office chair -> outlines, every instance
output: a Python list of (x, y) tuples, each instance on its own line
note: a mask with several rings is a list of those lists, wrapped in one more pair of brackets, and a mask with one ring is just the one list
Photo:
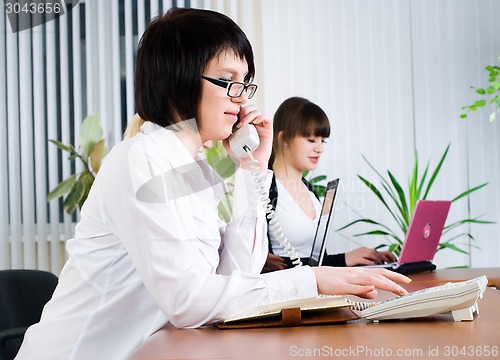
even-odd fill
[(50, 300), (57, 284), (58, 280), (57, 276), (49, 272), (37, 270), (0, 270), (0, 360), (10, 360), (14, 358), (18, 351), (23, 340), (25, 332), (30, 325), (39, 322), (44, 305)]

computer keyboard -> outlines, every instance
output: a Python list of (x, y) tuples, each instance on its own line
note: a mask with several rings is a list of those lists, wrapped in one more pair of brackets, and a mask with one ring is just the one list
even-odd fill
[(393, 298), (377, 303), (353, 302), (353, 310), (359, 311), (359, 315), (363, 318), (374, 321), (392, 319), (402, 319), (427, 316), (451, 312), (455, 321), (474, 320), (474, 313), (478, 313), (477, 301), (481, 299), (487, 286), (488, 281), (486, 275), (466, 281), (449, 283), (442, 285), (411, 292), (405, 295)]

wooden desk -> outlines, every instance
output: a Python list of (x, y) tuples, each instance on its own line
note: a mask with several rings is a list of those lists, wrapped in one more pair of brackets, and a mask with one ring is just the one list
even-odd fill
[[(151, 336), (130, 359), (133, 360), (176, 359), (312, 359), (316, 358), (371, 359), (405, 358), (410, 359), (500, 359), (500, 290), (488, 288), (483, 299), (479, 303), (480, 314), (472, 322), (454, 322), (451, 315), (439, 315), (425, 318), (373, 323), (362, 319), (343, 324), (281, 328), (230, 330), (221, 330), (211, 327), (200, 329), (179, 330), (169, 325)], [(415, 281), (406, 287), (411, 291), (426, 287), (434, 281), (438, 283), (452, 280), (453, 272), (442, 270), (431, 274), (414, 275)], [(472, 278), (483, 274), (481, 269), (469, 270), (470, 277), (465, 270), (461, 269), (455, 274), (459, 280)], [(485, 274), (500, 277), (500, 269), (488, 269)]]
[(488, 276), (488, 285), (500, 289), (500, 268), (484, 268), (464, 269), (460, 268), (458, 269), (444, 269), (431, 272), (416, 274), (410, 276), (414, 282), (426, 282), (443, 283), (451, 281), (463, 281), (484, 275)]

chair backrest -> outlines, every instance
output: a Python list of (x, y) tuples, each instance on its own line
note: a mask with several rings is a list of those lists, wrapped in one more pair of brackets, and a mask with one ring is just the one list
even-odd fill
[[(39, 322), (43, 308), (48, 301), (52, 296), (58, 281), (57, 276), (49, 272), (37, 270), (0, 270), (0, 334), (9, 329), (27, 327)], [(0, 346), (8, 346), (12, 348), (12, 344), (0, 344)], [(20, 342), (18, 339), (15, 351), (16, 353)], [(0, 349), (5, 353), (5, 349)]]

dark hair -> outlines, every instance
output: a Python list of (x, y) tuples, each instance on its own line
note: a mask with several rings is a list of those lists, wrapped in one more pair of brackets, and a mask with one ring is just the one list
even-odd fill
[(278, 133), (283, 132), (282, 139), (285, 142), (297, 136), (319, 136), (325, 138), (330, 137), (330, 123), (326, 114), (319, 106), (304, 98), (298, 97), (292, 97), (285, 100), (279, 107), (274, 115), (273, 126), (273, 144), (272, 155), (270, 160), (270, 164), (274, 163), (275, 154), (281, 149), (281, 145), (278, 139)]
[(235, 22), (225, 15), (213, 11), (187, 8), (172, 8), (165, 14), (154, 18), (145, 31), (139, 43), (137, 51), (135, 93), (136, 111), (142, 119), (152, 122), (164, 127), (173, 124), (179, 120), (198, 119), (198, 108), (201, 92), (201, 76), (208, 62), (226, 50), (233, 50), (236, 56), (248, 63), (248, 72), (244, 80), (249, 82), (253, 79), (255, 72), (253, 53), (251, 45), (243, 31)]

